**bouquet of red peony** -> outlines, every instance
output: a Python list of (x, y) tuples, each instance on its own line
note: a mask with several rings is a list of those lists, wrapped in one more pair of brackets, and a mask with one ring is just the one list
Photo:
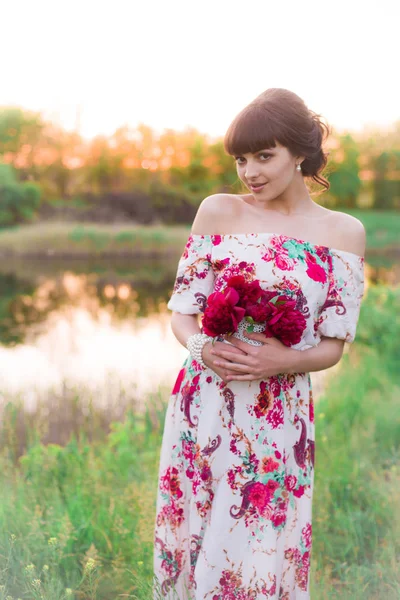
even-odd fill
[(213, 337), (217, 337), (224, 334), (233, 334), (244, 327), (249, 331), (260, 330), (268, 337), (276, 337), (288, 347), (298, 343), (306, 326), (305, 318), (295, 307), (296, 302), (287, 296), (275, 291), (266, 291), (261, 288), (258, 280), (247, 282), (242, 275), (229, 277), (226, 286), (222, 292), (215, 292), (209, 295), (206, 308), (203, 316), (202, 323), (204, 333)]

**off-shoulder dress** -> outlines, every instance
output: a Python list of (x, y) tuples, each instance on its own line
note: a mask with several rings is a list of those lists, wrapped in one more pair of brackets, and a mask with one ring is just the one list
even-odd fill
[[(257, 381), (234, 381), (227, 384), (209, 368), (203, 368), (188, 355), (178, 375), (167, 407), (160, 461), (156, 513), (154, 567), (159, 589), (155, 597), (185, 600), (305, 600), (310, 598), (309, 575), (312, 539), (312, 503), (314, 468), (314, 408), (310, 373), (284, 374)], [(296, 308), (304, 314), (307, 326), (300, 342), (294, 348), (301, 351), (318, 345), (322, 336), (338, 338), (350, 343), (354, 340), (364, 289), (364, 258), (353, 253), (274, 233), (241, 233), (220, 235), (190, 235), (179, 263), (174, 288), (167, 308), (186, 315), (203, 313), (209, 293), (222, 290), (231, 275), (241, 274), (250, 280), (257, 278), (264, 289), (280, 291), (296, 300)]]

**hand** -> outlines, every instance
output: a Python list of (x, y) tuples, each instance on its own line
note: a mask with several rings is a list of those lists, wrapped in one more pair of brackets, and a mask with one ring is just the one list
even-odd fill
[[(207, 342), (203, 347), (202, 354), (203, 362), (219, 376), (223, 381), (228, 382), (230, 376), (234, 376), (236, 372), (231, 370), (229, 366), (229, 361), (226, 361), (226, 366), (219, 366), (215, 363), (217, 359), (214, 354), (214, 351), (220, 352), (224, 349), (228, 347), (228, 345), (222, 342), (217, 342), (213, 345), (211, 342)], [(244, 351), (235, 347), (230, 347), (230, 351), (235, 360), (239, 360), (239, 357), (247, 355)]]
[[(230, 381), (234, 380), (241, 381), (261, 380), (285, 372), (290, 372), (290, 366), (292, 363), (293, 353), (297, 351), (289, 348), (276, 338), (270, 338), (261, 333), (244, 333), (248, 338), (262, 342), (263, 346), (253, 346), (232, 336), (225, 336), (226, 340), (233, 344), (233, 347), (222, 343), (210, 348), (209, 353), (217, 358), (213, 361), (216, 368), (220, 368), (228, 370), (225, 381)], [(237, 350), (242, 350), (241, 354), (237, 354)]]

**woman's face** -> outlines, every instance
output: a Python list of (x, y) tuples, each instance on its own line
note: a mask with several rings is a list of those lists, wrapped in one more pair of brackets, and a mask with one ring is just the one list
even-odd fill
[(302, 177), (301, 172), (296, 170), (296, 164), (301, 162), (293, 156), (286, 147), (276, 142), (276, 147), (259, 151), (255, 153), (248, 153), (241, 155), (235, 155), (236, 166), (239, 177), (256, 199), (262, 202), (276, 198), (285, 192), (297, 175)]

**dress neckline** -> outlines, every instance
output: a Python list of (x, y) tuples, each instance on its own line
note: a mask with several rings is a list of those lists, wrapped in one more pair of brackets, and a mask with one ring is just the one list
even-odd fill
[(314, 243), (310, 241), (287, 235), (282, 233), (274, 232), (253, 232), (249, 233), (237, 233), (215, 234), (190, 234), (192, 238), (196, 237), (201, 238), (208, 237), (213, 238), (217, 237), (224, 238), (238, 237), (259, 236), (281, 237), (287, 240), (291, 240), (303, 244), (307, 244), (313, 247), (317, 247), (321, 248), (337, 253), (341, 253), (349, 255), (361, 260), (364, 261), (364, 257), (355, 253), (345, 250), (339, 249), (321, 244)]

